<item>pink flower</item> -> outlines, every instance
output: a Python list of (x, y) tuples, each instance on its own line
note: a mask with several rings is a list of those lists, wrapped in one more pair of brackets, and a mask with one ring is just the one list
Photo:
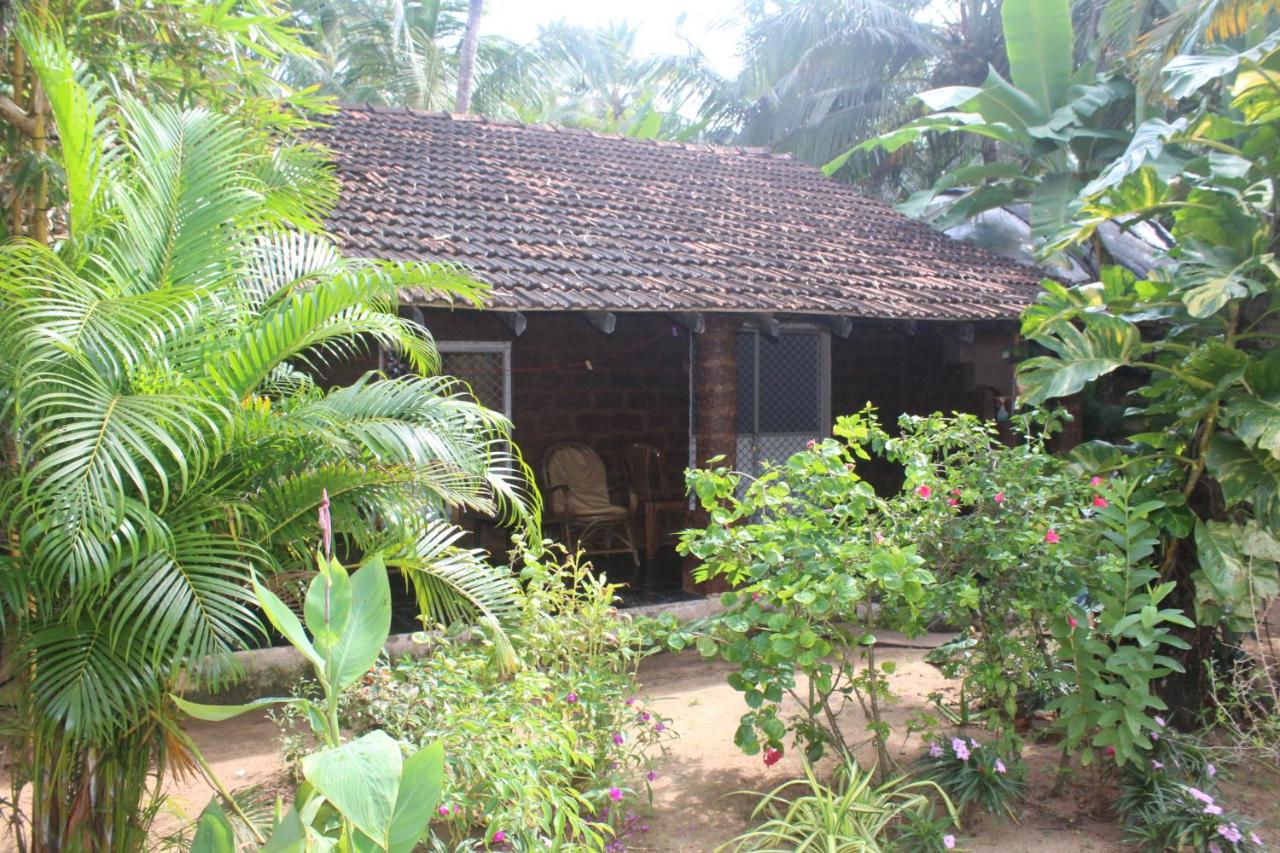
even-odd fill
[(651, 720), (651, 715), (647, 712), (641, 712), (639, 715), (639, 719), (643, 722), (647, 722)]
[(612, 739), (615, 745), (622, 746), (625, 742), (625, 737), (623, 733), (619, 732), (614, 733)]
[(994, 764), (994, 769), (997, 774), (1005, 774), (1007, 770), (1001, 759), (997, 758)]
[(440, 815), (445, 816), (449, 815), (450, 811), (449, 807), (445, 805), (441, 805), (437, 810)]
[(962, 490), (958, 488), (951, 489), (951, 494), (958, 497), (962, 495)]
[(1253, 844), (1261, 847), (1263, 844), (1262, 840), (1255, 832), (1251, 832), (1249, 836), (1250, 840)]
[(932, 489), (927, 485), (921, 485), (917, 490), (918, 495), (923, 498), (927, 498), (931, 497), (932, 493)]
[(1103, 497), (1099, 495), (1100, 496), (1095, 496), (1092, 502), (1093, 506), (1099, 508), (1105, 508), (1109, 505), (1107, 500)]
[(1217, 771), (1215, 765), (1211, 763), (1208, 763), (1205, 768), (1208, 778), (1213, 779), (1216, 775)]
[(1044, 541), (1050, 544), (1057, 544), (1060, 540), (1060, 536), (1053, 530), (1051, 529), (1045, 534)]
[(1203, 803), (1210, 804), (1214, 804), (1214, 799), (1213, 797), (1198, 789), (1193, 787), (1188, 787), (1186, 793), (1193, 798)]
[(806, 442), (806, 449), (811, 450), (815, 449), (816, 444), (816, 440), (811, 439)]
[(782, 754), (778, 749), (770, 747), (771, 748), (766, 749), (763, 758), (763, 763), (767, 766), (771, 766), (777, 763), (781, 759)]
[(1153, 759), (1151, 762), (1152, 769), (1157, 769), (1155, 770), (1163, 769), (1164, 766), (1162, 762)]
[(1077, 628), (1078, 624), (1078, 620), (1074, 616), (1069, 614), (1067, 618), (1068, 623), (1071, 629)]
[(660, 720), (655, 723), (654, 729), (658, 732), (662, 732), (665, 731), (666, 725)]
[(1218, 826), (1218, 833), (1227, 840), (1233, 844), (1235, 844), (1242, 840), (1243, 836), (1236, 824), (1233, 823), (1228, 826)]
[(762, 597), (762, 593), (759, 591), (754, 591), (751, 596), (751, 600), (754, 602), (758, 602)]
[(1203, 813), (1216, 816), (1222, 814), (1223, 810), (1221, 806), (1214, 804), (1209, 804), (1204, 806)]
[(953, 738), (951, 742), (952, 749), (956, 757), (962, 761), (967, 761), (970, 756), (969, 748), (965, 741), (959, 738)]
[(649, 782), (655, 781), (658, 776), (657, 772), (651, 769), (647, 774), (647, 778)]
[(949, 834), (943, 837), (943, 846), (947, 849), (954, 849), (956, 845), (956, 840), (954, 835)]
[(1166, 727), (1166, 720), (1162, 717), (1156, 714), (1153, 718), (1157, 725), (1161, 727)]
[(617, 802), (621, 801), (623, 797), (623, 793), (618, 787), (614, 786), (609, 789), (608, 794), (609, 797), (612, 801)]
[(874, 535), (875, 540), (879, 544), (884, 542), (885, 538), (881, 533), (877, 531)]
[(636, 700), (637, 699), (633, 696), (627, 698), (624, 702), (625, 705), (629, 706), (633, 705)]
[(956, 498), (952, 497), (947, 499), (947, 504), (953, 507), (957, 506), (959, 502)]
[(1090, 478), (1089, 485), (1095, 487), (1099, 486), (1102, 482), (1102, 478), (1096, 475)]
[(330, 500), (326, 487), (322, 492), (322, 496), (318, 512), (318, 522), (321, 531), (324, 551), (326, 558), (332, 558), (332, 543), (333, 529), (330, 510)]
[(944, 752), (939, 743), (934, 742), (930, 745), (929, 754), (932, 758), (939, 758), (943, 756)]
[(1110, 745), (1104, 748), (1104, 754), (1109, 757), (1114, 757), (1116, 753), (1116, 748)]
[(998, 504), (1002, 504), (1006, 500), (1004, 492), (997, 492), (994, 496), (993, 501)]
[(578, 703), (578, 697), (576, 693), (571, 692), (566, 695), (565, 699), (566, 703), (571, 705)]
[(461, 808), (456, 803), (452, 808), (452, 813), (457, 814), (461, 812)]
[(492, 837), (492, 842), (500, 844), (505, 842), (507, 837), (504, 831), (499, 830), (494, 833)]

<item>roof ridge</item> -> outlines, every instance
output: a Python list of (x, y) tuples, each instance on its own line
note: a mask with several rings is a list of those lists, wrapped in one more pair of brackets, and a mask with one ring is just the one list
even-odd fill
[(383, 114), (405, 114), (427, 118), (441, 119), (500, 127), (512, 127), (547, 132), (581, 135), (602, 139), (712, 153), (759, 157), (796, 162), (790, 153), (775, 151), (766, 146), (747, 146), (659, 139), (644, 139), (585, 128), (545, 123), (535, 123), (493, 118), (480, 114), (447, 112), (399, 106), (388, 106), (350, 102), (338, 102), (338, 111), (359, 111)]

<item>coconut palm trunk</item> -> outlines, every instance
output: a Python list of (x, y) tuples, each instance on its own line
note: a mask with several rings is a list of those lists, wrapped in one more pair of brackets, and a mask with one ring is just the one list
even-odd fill
[(470, 0), (466, 27), (460, 47), (457, 83), (457, 92), (455, 100), (455, 111), (459, 113), (470, 113), (480, 26), (483, 9), (483, 0)]

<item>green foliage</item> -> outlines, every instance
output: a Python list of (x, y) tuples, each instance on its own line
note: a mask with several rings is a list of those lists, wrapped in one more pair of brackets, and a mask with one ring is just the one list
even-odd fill
[(971, 807), (978, 807), (993, 815), (1014, 817), (1013, 804), (1025, 796), (1027, 767), (1019, 758), (1010, 755), (1007, 760), (997, 749), (971, 738), (951, 737), (934, 741), (917, 766), (918, 775), (937, 784), (949, 797), (961, 813)]
[[(27, 28), (22, 35), (65, 140), (60, 156), (72, 190), (67, 233), (54, 247), (19, 239), (0, 246), (0, 370), (8, 477), (0, 505), (10, 549), (0, 569), (0, 610), (21, 687), (23, 725), (33, 766), (62, 768), (57, 773), (16, 772), (15, 785), (33, 780), (33, 805), (44, 844), (71, 848), (110, 833), (118, 850), (133, 849), (146, 831), (138, 799), (149, 786), (146, 755), (164, 765), (167, 694), (180, 672), (188, 685), (215, 688), (237, 674), (230, 652), (260, 640), (263, 631), (251, 578), (270, 588), (280, 573), (310, 566), (306, 545), (326, 487), (332, 497), (333, 534), (340, 549), (381, 554), (413, 584), (425, 608), (440, 615), (501, 616), (515, 599), (512, 579), (456, 543), (446, 511), (460, 505), (534, 525), (538, 506), (525, 467), (510, 445), (508, 420), (446, 390), (450, 380), (425, 375), (437, 361), (426, 331), (396, 314), (400, 288), (419, 285), (447, 298), (478, 301), (484, 289), (447, 267), (342, 259), (308, 212), (325, 209), (330, 177), (291, 171), (298, 163), (250, 145), (243, 125), (206, 109), (184, 110), (105, 98), (101, 86), (73, 70), (71, 54), (56, 34)], [(417, 372), (392, 380), (370, 373), (348, 388), (323, 389), (312, 375), (375, 347), (400, 354)], [(104, 804), (92, 818), (65, 806), (81, 798)], [(102, 824), (113, 813), (123, 822), (113, 829)]]
[[(423, 658), (406, 658), (377, 667), (344, 696), (341, 712), (343, 727), (355, 732), (381, 729), (413, 745), (439, 740), (448, 758), (436, 833), (455, 850), (475, 849), (500, 830), (513, 850), (598, 849), (624, 826), (624, 813), (645, 799), (651, 769), (671, 733), (665, 719), (646, 707), (638, 696), (634, 670), (642, 656), (640, 631), (613, 609), (616, 588), (575, 558), (556, 563), (553, 548), (538, 556), (525, 553), (521, 577), (526, 586), (506, 627), (513, 648), (504, 651), (493, 632), (474, 628), (463, 633), (433, 631), (418, 638), (428, 649)], [(501, 659), (514, 651), (514, 666), (507, 675)]]
[[(945, 792), (931, 781), (908, 781), (905, 776), (876, 784), (874, 768), (866, 771), (848, 757), (837, 768), (829, 785), (819, 781), (810, 762), (804, 761), (805, 779), (791, 780), (763, 796), (751, 815), (754, 820), (766, 815), (769, 819), (715, 849), (719, 851), (756, 851), (760, 853), (786, 853), (797, 850), (819, 849), (836, 853), (881, 853), (888, 851), (928, 851), (944, 849), (945, 830), (958, 818)], [(946, 814), (940, 819), (935, 818), (935, 799), (941, 803)]]
[[(874, 710), (887, 694), (885, 678), (892, 665), (876, 666), (873, 628), (882, 626), (919, 634), (923, 629), (927, 588), (936, 581), (912, 545), (876, 541), (873, 533), (891, 517), (887, 506), (857, 473), (855, 460), (868, 457), (864, 445), (888, 439), (869, 412), (841, 420), (836, 430), (846, 441), (825, 441), (750, 480), (725, 468), (689, 472), (689, 483), (711, 518), (705, 529), (684, 532), (678, 550), (701, 559), (697, 578), (723, 577), (740, 589), (723, 594), (724, 614), (705, 625), (676, 630), (665, 641), (675, 649), (694, 641), (705, 656), (718, 654), (738, 666), (729, 683), (743, 694), (748, 707), (734, 738), (738, 746), (750, 754), (781, 750), (789, 728), (812, 761), (832, 746), (843, 753), (849, 747), (836, 717), (843, 704), (856, 698), (872, 711), (872, 735), (881, 748), (888, 733)], [(786, 722), (778, 714), (787, 695), (799, 704), (802, 714)]]
[(1193, 737), (1163, 727), (1151, 735), (1152, 750), (1148, 760), (1123, 767), (1115, 807), (1124, 820), (1126, 841), (1152, 853), (1174, 849), (1245, 851), (1251, 853), (1265, 849), (1250, 820), (1228, 811), (1214, 796), (1219, 771)]
[[(273, 624), (313, 666), (322, 702), (304, 696), (265, 700), (234, 707), (204, 705), (173, 697), (174, 702), (188, 715), (216, 722), (269, 704), (284, 703), (298, 710), (308, 721), (321, 748), (301, 760), (303, 782), (289, 811), (275, 814), (268, 832), (251, 829), (264, 849), (292, 853), (321, 847), (343, 851), (383, 850), (389, 853), (410, 853), (426, 833), (440, 798), (444, 765), (444, 747), (439, 741), (412, 749), (406, 758), (404, 746), (379, 729), (345, 741), (337, 712), (342, 691), (353, 684), (377, 661), (390, 630), (390, 586), (383, 561), (376, 555), (350, 577), (340, 563), (322, 555), (317, 560), (319, 571), (308, 587), (304, 611), (307, 630), (276, 595), (255, 583), (255, 596)], [(216, 797), (200, 817), (192, 848), (215, 853), (234, 853), (238, 848), (234, 827)], [(226, 804), (239, 808), (234, 798), (224, 796)]]

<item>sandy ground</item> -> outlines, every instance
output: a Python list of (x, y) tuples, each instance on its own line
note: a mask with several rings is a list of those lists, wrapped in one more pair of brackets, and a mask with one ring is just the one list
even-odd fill
[[(710, 851), (748, 826), (753, 797), (733, 794), (738, 791), (765, 791), (800, 773), (799, 759), (791, 753), (773, 767), (764, 767), (760, 756), (745, 756), (732, 745), (732, 734), (745, 707), (739, 694), (726, 684), (729, 664), (703, 661), (695, 651), (647, 659), (640, 677), (654, 707), (671, 718), (679, 737), (671, 743), (654, 788), (654, 811), (634, 823), (632, 832), (622, 839), (627, 850), (678, 853)], [(1061, 797), (1049, 797), (1058, 752), (1050, 745), (1032, 745), (1026, 755), (1031, 766), (1030, 793), (1016, 823), (980, 817), (961, 831), (964, 849), (994, 853), (1080, 853), (1084, 851), (1123, 851), (1118, 824), (1108, 813), (1107, 797), (1087, 774), (1072, 780)], [(190, 731), (224, 782), (233, 789), (255, 784), (273, 787), (281, 785), (275, 726), (263, 716), (252, 716), (221, 724), (192, 723)], [(923, 662), (924, 648), (946, 640), (951, 635), (932, 635), (909, 643), (903, 638), (886, 634), (878, 657), (898, 663), (892, 682), (898, 697), (884, 712), (897, 733), (905, 732), (908, 716), (928, 709), (927, 695), (937, 690), (954, 699), (959, 683), (944, 679), (937, 669)], [(1280, 837), (1273, 829), (1280, 823), (1276, 778), (1229, 784), (1230, 801), (1246, 813), (1269, 824), (1263, 836), (1274, 846)], [(208, 786), (201, 780), (173, 781), (166, 824), (197, 814), (211, 796)], [(896, 736), (891, 747), (896, 759), (906, 764), (920, 754), (920, 741)], [(846, 732), (861, 730), (864, 720), (856, 708), (845, 712)]]

